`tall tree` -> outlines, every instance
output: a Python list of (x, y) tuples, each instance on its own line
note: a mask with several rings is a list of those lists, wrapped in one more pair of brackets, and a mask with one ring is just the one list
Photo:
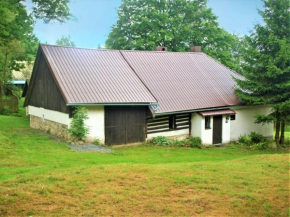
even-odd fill
[(275, 137), (276, 144), (283, 143), (283, 137), (286, 123), (289, 117), (290, 91), (290, 5), (289, 0), (264, 0), (264, 10), (259, 12), (265, 21), (265, 25), (256, 25), (252, 34), (246, 37), (245, 39), (248, 45), (245, 51), (243, 68), (244, 72), (245, 80), (237, 80), (238, 85), (239, 87), (236, 92), (240, 99), (250, 104), (267, 104), (272, 105), (274, 112), (272, 115), (267, 117), (259, 116), (257, 122), (267, 122), (271, 120), (275, 121), (276, 132)]
[(153, 50), (158, 46), (167, 46), (169, 51), (188, 51), (191, 45), (201, 45), (203, 51), (226, 65), (233, 69), (238, 69), (238, 59), (234, 60), (233, 54), (231, 50), (236, 47), (234, 46), (238, 41), (236, 37), (219, 27), (216, 16), (213, 14), (211, 9), (206, 6), (207, 0), (148, 0), (144, 1), (140, 0), (123, 0), (121, 5), (118, 10), (118, 22), (113, 26), (106, 42), (106, 47), (110, 49), (122, 49)]
[(46, 23), (55, 20), (61, 22), (63, 22), (71, 17), (68, 6), (69, 0), (31, 0), (34, 4), (33, 11), (29, 14), (24, 4), (25, 0), (1, 0), (0, 3), (0, 113), (3, 113), (3, 98), (5, 94), (5, 89), (7, 82), (11, 77), (12, 70), (18, 70), (24, 67), (24, 62), (28, 62), (34, 59), (36, 53), (38, 41), (36, 37), (33, 34), (33, 26), (36, 19), (43, 19)]
[(58, 38), (55, 44), (61, 46), (67, 46), (76, 47), (75, 43), (74, 43), (70, 37), (71, 36), (62, 36), (59, 40)]

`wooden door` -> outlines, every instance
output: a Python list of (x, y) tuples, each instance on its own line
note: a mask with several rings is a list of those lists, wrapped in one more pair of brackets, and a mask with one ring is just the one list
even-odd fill
[(213, 144), (217, 144), (222, 143), (222, 117), (221, 115), (219, 116), (213, 116)]
[(112, 145), (125, 144), (137, 142), (141, 142), (145, 140), (145, 124), (146, 118), (145, 107), (137, 106), (121, 106), (117, 107), (115, 106), (113, 107), (105, 107), (105, 143), (108, 145)]

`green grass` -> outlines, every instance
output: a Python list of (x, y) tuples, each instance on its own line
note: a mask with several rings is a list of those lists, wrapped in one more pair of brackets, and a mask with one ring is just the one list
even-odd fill
[(28, 127), (30, 119), (10, 116), (0, 116), (0, 215), (17, 216), (25, 216), (34, 215), (38, 216), (105, 215), (158, 216), (162, 215), (179, 216), (190, 216), (194, 215), (209, 216), (286, 216), (289, 208), (289, 153), (285, 149), (260, 151), (237, 147), (196, 149), (182, 148), (135, 147), (115, 149), (112, 154), (87, 153), (79, 153), (71, 151), (66, 145)]

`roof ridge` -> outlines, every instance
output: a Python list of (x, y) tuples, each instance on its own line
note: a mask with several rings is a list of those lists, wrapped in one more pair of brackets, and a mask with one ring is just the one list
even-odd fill
[(80, 47), (64, 46), (58, 45), (42, 44), (40, 43), (41, 48), (43, 46), (59, 47), (62, 48), (82, 49), (86, 50), (103, 51), (113, 51), (136, 52), (140, 52), (157, 53), (167, 53), (184, 54), (190, 54), (201, 55), (205, 53), (201, 52), (185, 52), (169, 51), (165, 51), (147, 50), (131, 50), (111, 49), (107, 49), (89, 48)]
[(129, 62), (124, 55), (123, 56), (122, 50), (119, 50), (120, 53), (123, 58), (128, 65), (132, 70), (134, 73), (146, 88), (156, 101), (158, 104), (158, 101), (156, 97), (155, 96), (151, 91), (140, 77), (136, 72)]

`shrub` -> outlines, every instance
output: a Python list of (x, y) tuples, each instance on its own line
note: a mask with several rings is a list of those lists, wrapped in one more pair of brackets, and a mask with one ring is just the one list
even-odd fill
[(259, 142), (261, 143), (256, 143), (251, 146), (251, 148), (254, 148), (260, 150), (264, 150), (269, 148), (269, 144), (265, 142)]
[(240, 135), (238, 142), (239, 140), (239, 144), (246, 145), (250, 145), (251, 140), (250, 137), (249, 137), (245, 135), (241, 136)]
[(251, 132), (249, 136), (252, 142), (255, 143), (262, 143), (260, 142), (265, 141), (265, 139), (263, 135), (259, 133), (253, 132)]
[(190, 147), (194, 148), (198, 148), (201, 149), (202, 147), (202, 141), (200, 137), (194, 137), (190, 136), (188, 139)]
[(74, 112), (73, 115), (73, 119), (71, 123), (69, 130), (68, 128), (68, 133), (73, 136), (77, 138), (79, 140), (84, 141), (86, 136), (89, 131), (89, 129), (85, 124), (85, 120), (89, 119), (88, 118), (87, 111), (84, 107), (77, 107)]
[(3, 115), (5, 115), (9, 116), (11, 114), (9, 106), (4, 106), (3, 111)]
[(95, 139), (93, 142), (93, 144), (98, 145), (100, 145), (100, 139)]
[(162, 146), (169, 146), (173, 145), (173, 141), (166, 137), (162, 136), (159, 136), (152, 138), (152, 143), (153, 145)]

